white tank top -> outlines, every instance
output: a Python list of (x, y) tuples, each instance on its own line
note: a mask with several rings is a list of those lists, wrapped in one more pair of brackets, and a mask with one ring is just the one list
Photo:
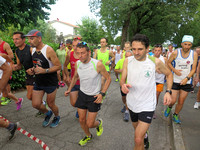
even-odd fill
[[(165, 75), (161, 73), (157, 73), (156, 71), (156, 83), (159, 83), (164, 84), (164, 81)], [(165, 62), (164, 57), (160, 55), (159, 59), (165, 64)]]
[(115, 59), (115, 64), (117, 64), (117, 63), (121, 58), (121, 52), (122, 54), (121, 49), (119, 54), (116, 50)]
[(79, 59), (77, 62), (77, 70), (80, 80), (80, 90), (87, 95), (91, 95), (90, 96), (99, 94), (101, 89), (101, 74), (99, 73), (97, 73), (97, 69), (96, 68), (97, 64), (99, 61), (95, 59), (91, 58), (90, 62), (89, 62), (86, 64), (82, 63)]
[[(183, 58), (181, 53), (181, 49), (177, 49), (177, 56), (175, 60), (174, 61), (174, 68), (177, 70), (182, 70), (181, 72), (181, 76), (178, 76), (174, 73), (173, 79), (175, 80), (172, 82), (179, 83), (190, 73), (190, 72), (192, 68), (194, 57), (194, 51), (192, 50), (190, 50), (190, 52), (187, 58)], [(187, 84), (192, 84), (192, 77), (191, 79), (187, 81)]]
[(127, 95), (127, 105), (130, 110), (136, 113), (139, 113), (145, 111), (154, 111), (156, 107), (156, 91), (155, 72), (155, 57), (149, 56), (147, 55), (145, 61), (138, 61), (133, 57), (135, 56), (128, 57), (128, 66), (127, 83), (132, 85), (132, 88), (129, 88), (129, 92)]

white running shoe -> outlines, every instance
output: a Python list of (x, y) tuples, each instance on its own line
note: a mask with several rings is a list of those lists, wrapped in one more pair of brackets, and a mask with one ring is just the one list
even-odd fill
[(200, 106), (200, 102), (195, 102), (194, 107), (194, 109), (198, 109)]

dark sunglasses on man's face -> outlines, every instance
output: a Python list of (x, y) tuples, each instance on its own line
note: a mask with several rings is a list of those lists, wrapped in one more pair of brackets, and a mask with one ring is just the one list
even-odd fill
[(72, 40), (81, 40), (81, 38), (79, 37), (77, 37)]
[(158, 44), (153, 47), (162, 47), (162, 45)]

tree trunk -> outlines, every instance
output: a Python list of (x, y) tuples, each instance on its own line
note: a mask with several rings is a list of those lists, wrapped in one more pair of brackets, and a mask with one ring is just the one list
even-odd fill
[(125, 48), (124, 47), (124, 43), (125, 43), (127, 39), (127, 35), (130, 22), (130, 18), (128, 19), (124, 22), (124, 24), (122, 30), (121, 43), (121, 49)]

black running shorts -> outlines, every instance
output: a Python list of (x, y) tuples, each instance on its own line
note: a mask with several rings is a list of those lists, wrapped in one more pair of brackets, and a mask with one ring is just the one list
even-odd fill
[(138, 122), (138, 120), (139, 120), (146, 123), (150, 124), (152, 120), (154, 112), (155, 111), (146, 112), (148, 111), (137, 113), (135, 113), (130, 110), (129, 109), (130, 115), (132, 122)]
[(179, 84), (181, 83), (173, 83), (172, 90), (182, 90), (188, 92), (194, 91), (193, 90), (193, 88), (191, 84), (181, 85)]
[(75, 107), (77, 107), (81, 109), (88, 109), (89, 112), (97, 112), (99, 111), (101, 107), (101, 103), (99, 104), (93, 102), (97, 99), (93, 97), (95, 96), (91, 96), (87, 95), (81, 91), (79, 91), (77, 100), (75, 104)]

